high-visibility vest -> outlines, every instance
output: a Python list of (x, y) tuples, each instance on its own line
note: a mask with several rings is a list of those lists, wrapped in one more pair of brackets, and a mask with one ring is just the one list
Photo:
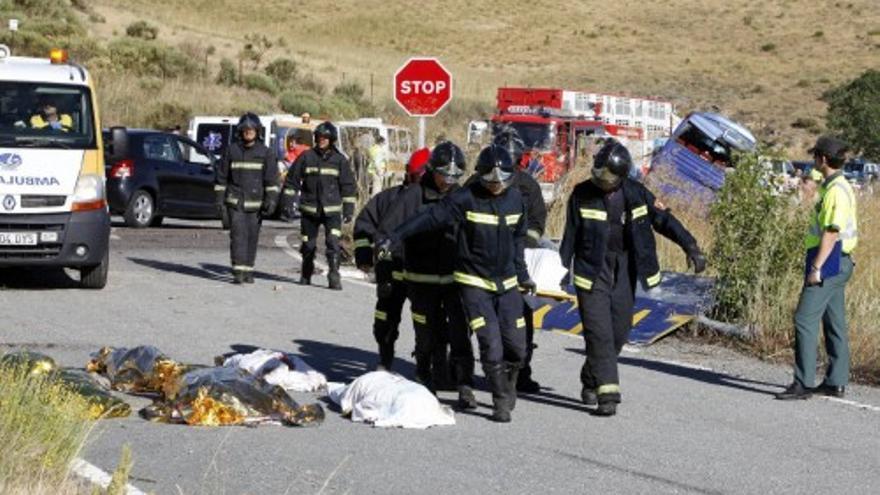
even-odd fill
[(383, 147), (377, 143), (369, 148), (368, 152), (370, 160), (368, 168), (368, 173), (372, 174), (379, 173), (384, 173), (386, 166), (386, 160), (385, 151)]
[[(30, 122), (31, 127), (35, 129), (40, 129), (50, 126), (49, 122), (44, 119), (40, 114), (38, 114), (31, 117)], [(67, 114), (60, 114), (58, 118), (61, 126), (61, 130), (66, 132), (71, 130), (73, 127), (73, 122), (71, 116)]]
[(838, 172), (821, 183), (819, 190), (819, 200), (811, 217), (811, 223), (805, 239), (805, 248), (809, 249), (819, 246), (822, 233), (827, 230), (836, 230), (842, 243), (842, 251), (847, 254), (851, 253), (858, 243), (857, 222), (857, 212), (856, 197), (851, 185), (844, 176), (842, 172)]

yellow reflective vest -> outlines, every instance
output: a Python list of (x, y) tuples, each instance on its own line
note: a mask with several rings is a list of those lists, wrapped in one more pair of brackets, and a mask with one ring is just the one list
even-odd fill
[(805, 248), (810, 249), (819, 245), (823, 231), (833, 230), (838, 232), (842, 243), (842, 251), (847, 254), (853, 251), (858, 242), (856, 197), (852, 187), (841, 172), (837, 172), (822, 183), (819, 188), (819, 198), (812, 216), (809, 230), (805, 239)]

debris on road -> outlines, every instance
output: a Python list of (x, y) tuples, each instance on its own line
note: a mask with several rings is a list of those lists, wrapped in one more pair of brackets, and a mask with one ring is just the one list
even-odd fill
[(327, 380), (324, 374), (317, 371), (296, 355), (264, 349), (259, 349), (248, 354), (236, 354), (226, 358), (218, 357), (217, 364), (227, 367), (239, 368), (253, 375), (263, 379), (270, 384), (277, 385), (289, 391), (300, 392), (316, 392), (327, 388)]
[(454, 413), (450, 407), (440, 404), (436, 397), (424, 386), (406, 379), (400, 375), (385, 371), (376, 371), (362, 375), (348, 385), (333, 382), (329, 386), (331, 400), (340, 406), (344, 415), (350, 415), (352, 421), (368, 423), (376, 427), (393, 427), (423, 429), (433, 426), (455, 425)]

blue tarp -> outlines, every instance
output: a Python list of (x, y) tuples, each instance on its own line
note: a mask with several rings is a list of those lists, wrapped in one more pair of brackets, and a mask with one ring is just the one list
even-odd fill
[[(688, 274), (664, 272), (661, 284), (650, 291), (637, 290), (633, 318), (633, 328), (629, 343), (645, 345), (653, 343), (689, 322), (711, 307), (714, 279)], [(567, 291), (551, 297), (544, 295), (526, 296), (527, 303), (533, 308), (535, 315), (535, 328), (547, 331), (560, 331), (573, 334), (582, 334), (582, 327), (574, 295), (574, 288), (570, 286)]]

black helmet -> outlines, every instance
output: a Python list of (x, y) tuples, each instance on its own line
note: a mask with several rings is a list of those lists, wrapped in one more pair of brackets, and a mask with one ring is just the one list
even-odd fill
[(476, 172), (479, 175), (481, 183), (485, 186), (492, 184), (500, 184), (505, 188), (511, 184), (515, 171), (513, 160), (508, 150), (503, 147), (496, 144), (492, 144), (483, 149), (480, 153), (477, 161)]
[(429, 157), (428, 167), (431, 172), (440, 174), (445, 177), (447, 183), (456, 183), (460, 177), (464, 174), (466, 166), (466, 162), (464, 154), (460, 148), (455, 144), (449, 141), (443, 141), (434, 147)]
[(317, 126), (314, 130), (314, 136), (316, 144), (319, 137), (325, 137), (329, 139), (332, 146), (337, 142), (338, 135), (336, 127), (329, 121), (325, 121)]
[(612, 138), (603, 145), (594, 157), (592, 174), (595, 182), (604, 189), (612, 189), (616, 187), (623, 178), (627, 177), (633, 166), (633, 162), (630, 153), (626, 147)]
[(254, 129), (257, 133), (258, 139), (262, 136), (263, 130), (262, 124), (258, 116), (250, 111), (241, 116), (236, 126), (236, 134), (240, 137), (242, 136), (242, 132), (246, 129)]
[(496, 135), (493, 141), (493, 144), (503, 147), (509, 152), (515, 166), (521, 165), (523, 155), (525, 151), (525, 143), (520, 137), (517, 131), (511, 127), (505, 127)]

